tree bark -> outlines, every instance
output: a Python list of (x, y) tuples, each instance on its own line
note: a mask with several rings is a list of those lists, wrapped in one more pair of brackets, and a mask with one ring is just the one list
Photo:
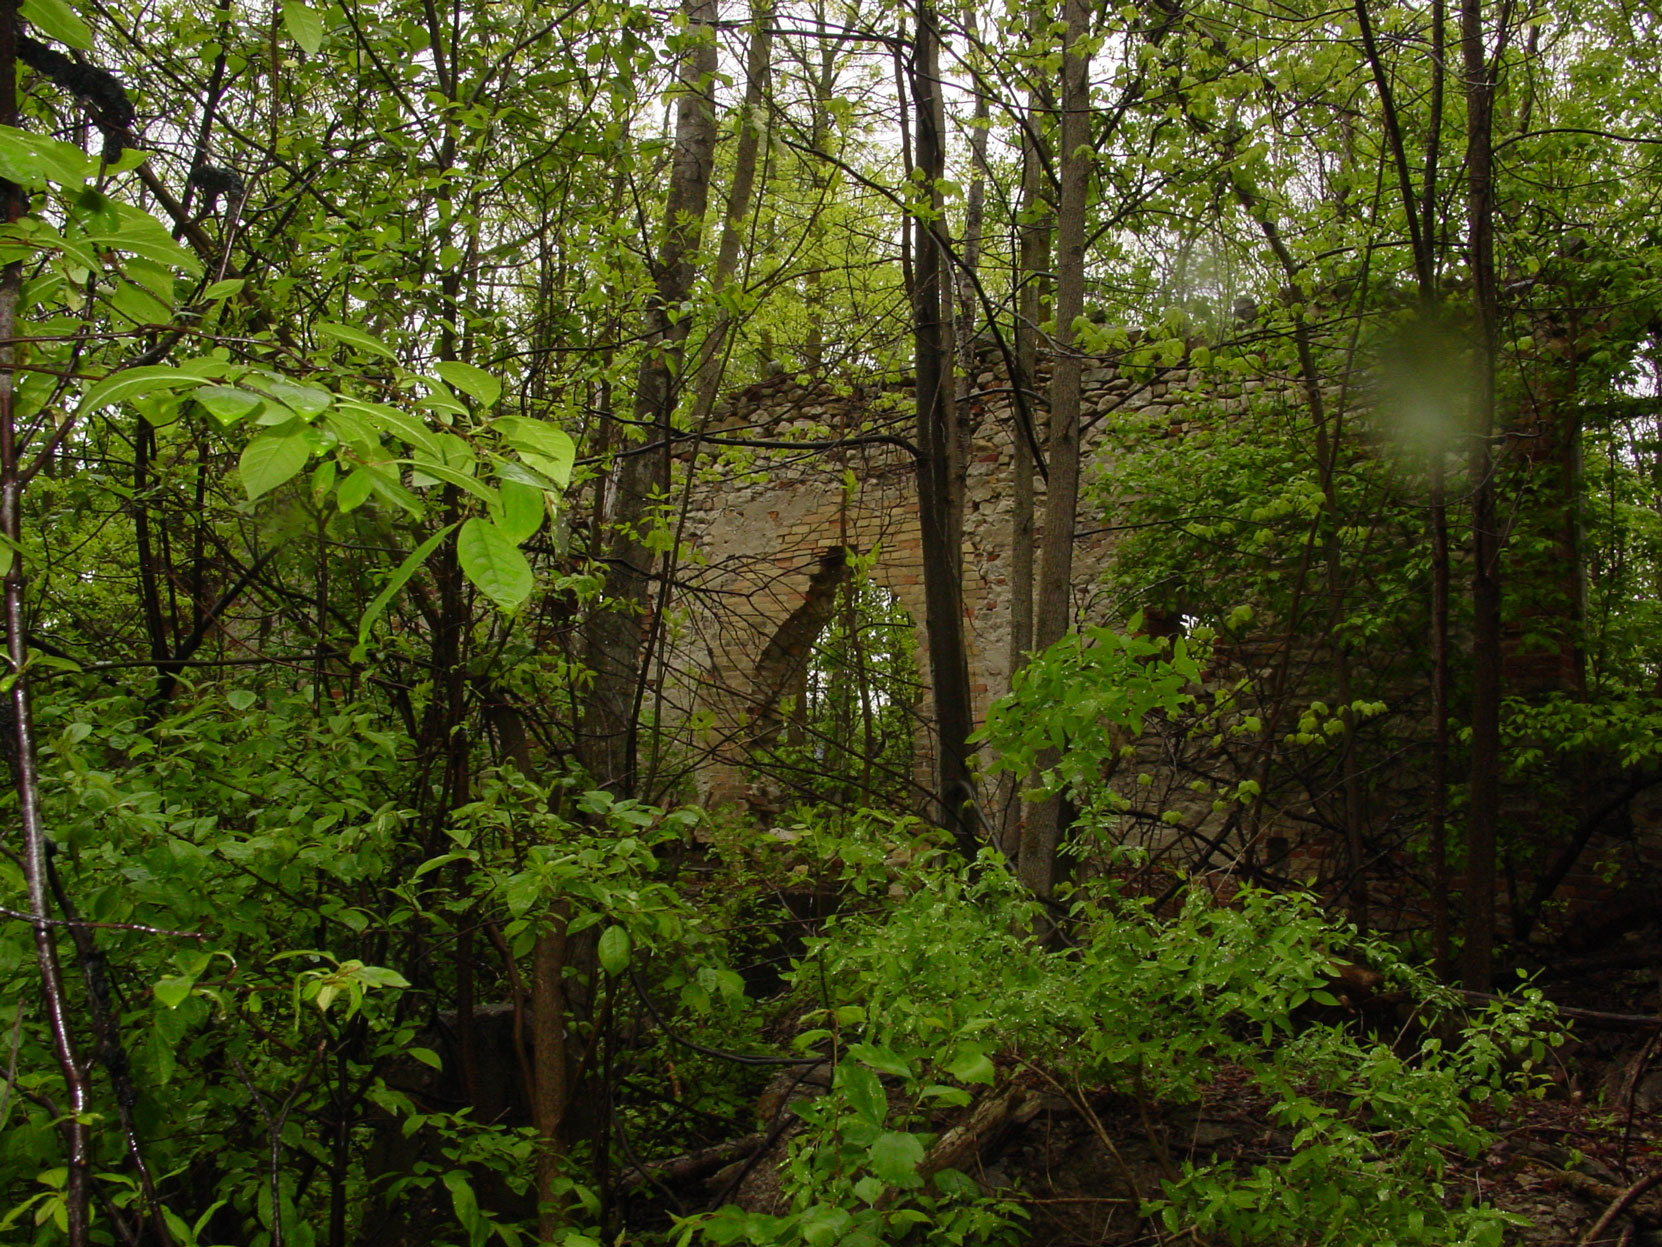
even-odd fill
[[(1022, 218), (1019, 225), (1017, 267), (1017, 317), (1014, 336), (1016, 369), (1010, 383), (1019, 393), (1012, 395), (1012, 490), (1011, 535), (1009, 679), (1011, 683), (1033, 649), (1034, 624), (1035, 474), (1042, 467), (1034, 450), (1040, 438), (1031, 416), (1037, 391), (1039, 326), (1049, 315), (1050, 256), (1054, 217), (1045, 179), (1047, 161), (1046, 118), (1054, 103), (1037, 87), (1029, 94), (1028, 123), (1023, 130)], [(1007, 775), (1000, 804), (1002, 846), (1010, 857), (1018, 858), (1024, 806), (1020, 799), (1026, 777)]]
[(634, 713), (643, 674), (642, 616), (648, 604), (655, 554), (646, 541), (653, 499), (667, 491), (671, 458), (669, 440), (690, 319), (680, 311), (694, 289), (698, 248), (707, 209), (716, 140), (714, 85), (718, 59), (714, 36), (717, 10), (714, 0), (683, 0), (686, 45), (680, 60), (674, 155), (652, 301), (648, 310), (633, 406), (633, 427), (656, 448), (619, 456), (603, 604), (589, 620), (584, 657), (593, 681), (580, 731), (579, 755), (595, 783), (627, 796), (635, 789), (638, 724)]
[[(1083, 314), (1087, 192), (1091, 161), (1088, 29), (1091, 9), (1082, 0), (1067, 0), (1058, 164), (1059, 186), (1056, 240), (1057, 280), (1048, 449), (1048, 473), (1034, 637), (1035, 648), (1041, 650), (1064, 637), (1071, 625), (1073, 539), (1078, 497), (1082, 360), (1074, 348), (1074, 321)], [(1038, 896), (1047, 898), (1053, 893), (1063, 805), (1058, 797), (1032, 811), (1023, 830), (1018, 870), (1021, 880)], [(1040, 769), (1050, 769), (1055, 760), (1047, 755), (1039, 760)]]
[(1481, 0), (1461, 0), (1461, 38), (1467, 112), (1466, 172), (1468, 247), (1478, 342), (1473, 398), (1470, 469), (1473, 515), (1471, 746), (1466, 854), (1466, 916), (1461, 981), (1468, 990), (1487, 991), (1492, 981), (1497, 828), (1499, 816), (1500, 714), (1502, 669), (1500, 527), (1490, 442), (1496, 418), (1496, 354), (1498, 342), (1498, 291), (1494, 259), (1492, 117), (1494, 94), (1493, 69), (1486, 56)]
[(912, 286), (916, 380), (915, 396), (918, 445), (916, 472), (925, 585), (926, 624), (937, 733), (937, 813), (967, 859), (977, 853), (975, 793), (969, 763), (968, 737), (973, 727), (961, 585), (964, 450), (959, 444), (954, 391), (949, 255), (939, 180), (944, 177), (944, 111), (940, 91), (937, 15), (930, 0), (918, 0), (909, 79), (915, 118), (915, 179), (910, 225), (914, 269)]

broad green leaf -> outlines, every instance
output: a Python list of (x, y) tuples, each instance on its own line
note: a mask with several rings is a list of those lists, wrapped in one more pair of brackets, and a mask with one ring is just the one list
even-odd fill
[(40, 188), (51, 182), (69, 186), (84, 185), (89, 171), (89, 162), (84, 152), (73, 144), (53, 139), (9, 126), (0, 125), (0, 175), (25, 187)]
[(498, 478), (499, 507), (493, 511), (492, 518), (508, 537), (516, 543), (524, 542), (541, 528), (546, 512), (546, 504), (543, 491), (515, 480)]
[(255, 422), (257, 425), (269, 428), (284, 435), (297, 434), (305, 424), (298, 414), (272, 399), (266, 398)]
[(502, 384), (496, 377), (472, 365), (456, 361), (445, 361), (436, 365), (435, 370), (450, 386), (467, 394), (487, 407), (494, 405), (501, 396)]
[(89, 28), (64, 0), (21, 0), (18, 13), (41, 33), (53, 41), (81, 51), (91, 51), (93, 47), (92, 35)]
[(343, 398), (338, 401), (338, 409), (363, 418), (367, 424), (378, 432), (390, 433), (409, 445), (423, 451), (438, 463), (446, 462), (443, 445), (422, 419), (389, 405), (354, 399)]
[(282, 0), (282, 18), (285, 28), (298, 45), (309, 55), (317, 54), (321, 46), (323, 34), (322, 24), (318, 14), (299, 0)]
[(422, 500), (401, 484), (395, 474), (378, 465), (369, 471), (373, 491), (386, 502), (398, 507), (418, 520), (425, 516), (425, 506)]
[(250, 441), (239, 458), (239, 471), (245, 490), (252, 501), (278, 487), (299, 473), (310, 457), (311, 449), (304, 437), (296, 433), (285, 436), (263, 435)]
[(548, 423), (521, 417), (508, 417), (495, 422), (508, 445), (521, 453), (528, 463), (562, 487), (568, 484), (575, 459), (575, 445), (564, 431)]
[(336, 504), (341, 512), (348, 513), (360, 506), (368, 497), (374, 487), (374, 477), (370, 468), (364, 467), (351, 472), (341, 481), (336, 493)]
[(838, 1065), (836, 1081), (847, 1097), (850, 1105), (861, 1119), (874, 1126), (881, 1126), (887, 1115), (887, 1099), (877, 1074), (850, 1058)]
[(124, 278), (117, 276), (110, 294), (110, 305), (120, 316), (135, 326), (166, 325), (172, 320), (174, 310), (170, 302), (165, 302), (144, 287)]
[(463, 572), (472, 583), (503, 610), (512, 611), (530, 595), (534, 583), (531, 568), (517, 544), (487, 519), (474, 518), (466, 521), (458, 537), (457, 554)]
[(447, 387), (435, 381), (429, 381), (430, 388), (428, 393), (417, 401), (417, 406), (446, 415), (468, 415), (468, 408)]
[(149, 213), (117, 200), (107, 200), (108, 204), (118, 223), (118, 229), (89, 231), (83, 240), (92, 245), (126, 251), (164, 265), (181, 269), (193, 275), (201, 273), (201, 263), (193, 252), (175, 242), (167, 228)]
[(970, 1083), (991, 1084), (995, 1076), (995, 1067), (981, 1048), (971, 1044), (961, 1044), (946, 1067), (947, 1072), (958, 1081)]
[(204, 379), (164, 365), (153, 365), (130, 368), (114, 374), (95, 384), (84, 397), (77, 411), (77, 417), (84, 418), (106, 406), (123, 402), (136, 397), (204, 385)]
[(235, 387), (216, 385), (206, 385), (196, 390), (191, 396), (205, 408), (224, 426), (231, 426), (258, 410), (265, 401), (261, 396)]
[(186, 977), (170, 977), (159, 980), (154, 986), (153, 993), (158, 1003), (169, 1009), (175, 1009), (189, 997), (194, 986), (194, 978)]
[[(422, 543), (403, 561), (369, 605), (360, 623), (357, 648), (352, 661), (362, 661), (358, 654), (366, 645), (372, 628), (393, 598), (456, 525), (452, 524), (439, 530)], [(348, 483), (360, 475), (366, 478), (366, 483), (362, 488), (362, 495), (367, 497), (369, 474), (362, 470), (347, 479)], [(341, 494), (345, 495), (347, 482), (342, 483)], [(352, 503), (353, 507), (363, 500), (361, 495)]]
[(241, 292), (247, 281), (242, 278), (233, 278), (214, 282), (203, 291), (199, 298), (205, 301), (215, 301), (231, 297)]
[(599, 961), (603, 969), (609, 974), (616, 975), (622, 973), (628, 966), (631, 953), (631, 942), (627, 930), (621, 926), (611, 925), (603, 932), (598, 942), (597, 951)]
[(442, 464), (422, 459), (403, 459), (396, 462), (408, 465), (438, 481), (455, 486), (477, 497), (489, 506), (494, 506), (498, 502), (496, 491), (472, 477)]
[(390, 359), (396, 359), (395, 353), (383, 343), (363, 330), (351, 326), (327, 322), (317, 322), (312, 326), (316, 332), (343, 344), (370, 354), (378, 355)]
[(444, 1174), (443, 1181), (451, 1193), (453, 1205), (458, 1221), (468, 1231), (470, 1247), (483, 1247), (492, 1234), (492, 1223), (478, 1207), (477, 1199), (466, 1172), (457, 1170)]
[(867, 1164), (873, 1173), (890, 1184), (908, 1188), (921, 1186), (923, 1181), (916, 1171), (925, 1154), (922, 1142), (914, 1135), (903, 1132), (883, 1132), (869, 1148)]
[(859, 1043), (849, 1046), (848, 1055), (880, 1073), (884, 1073), (903, 1078), (911, 1078), (911, 1070), (909, 1064), (886, 1046)]
[(316, 387), (300, 384), (278, 376), (262, 375), (256, 378), (248, 379), (287, 407), (308, 418), (313, 418), (330, 408), (335, 397), (327, 391)]
[(550, 459), (544, 456), (530, 452), (520, 451), (520, 458), (526, 466), (536, 471), (552, 485), (556, 487), (563, 487), (569, 484), (573, 459), (563, 462)]

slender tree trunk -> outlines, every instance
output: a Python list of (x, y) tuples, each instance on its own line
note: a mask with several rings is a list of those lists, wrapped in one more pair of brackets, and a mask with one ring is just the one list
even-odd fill
[[(1057, 216), (1055, 342), (1051, 381), (1047, 487), (1034, 639), (1036, 650), (1060, 641), (1071, 625), (1072, 551), (1079, 483), (1082, 360), (1074, 348), (1074, 321), (1083, 314), (1087, 192), (1091, 161), (1088, 29), (1091, 10), (1083, 0), (1067, 0), (1058, 163), (1060, 185)], [(1023, 830), (1018, 871), (1021, 879), (1036, 895), (1048, 898), (1053, 892), (1063, 807), (1057, 798), (1032, 811)], [(1040, 769), (1049, 769), (1054, 759), (1041, 757)]]
[[(746, 225), (753, 219), (753, 195), (771, 71), (773, 0), (760, 0), (752, 6), (751, 31), (746, 59), (746, 93), (738, 116), (738, 140), (723, 227), (709, 286), (712, 297), (728, 292), (736, 275)], [(716, 299), (716, 316), (697, 353), (692, 408), (687, 422), (693, 436), (685, 452), (687, 463), (677, 508), (675, 543), (666, 563), (681, 546), (691, 508), (697, 456), (726, 373), (729, 346), (737, 319), (731, 299)], [(675, 578), (666, 566), (649, 622), (649, 634), (642, 663), (650, 667), (661, 643), (672, 600)], [(663, 733), (654, 733), (638, 795), (654, 800), (664, 745)], [(661, 703), (667, 667), (659, 662), (652, 692), (655, 703)], [(643, 708), (639, 695), (632, 716), (638, 720)], [(645, 680), (635, 686), (644, 694)]]
[(1433, 967), (1438, 978), (1446, 980), (1450, 972), (1449, 871), (1447, 848), (1447, 793), (1450, 769), (1449, 684), (1449, 628), (1450, 570), (1446, 500), (1444, 449), (1440, 444), (1433, 448), (1430, 471), (1429, 508), (1432, 567), (1431, 626), (1432, 681), (1431, 686), (1432, 750), (1428, 820), (1428, 845), (1432, 867), (1431, 900)]
[(581, 729), (578, 752), (594, 782), (625, 795), (634, 791), (638, 725), (635, 712), (643, 672), (642, 617), (649, 602), (654, 553), (647, 540), (652, 501), (667, 491), (677, 380), (691, 319), (679, 311), (691, 295), (696, 275), (697, 252), (707, 209), (716, 140), (716, 120), (713, 91), (718, 62), (714, 36), (717, 9), (714, 0), (684, 0), (688, 43), (680, 64), (673, 167), (666, 203), (654, 295), (647, 320), (633, 406), (634, 427), (651, 448), (622, 454), (618, 466), (603, 606), (589, 619), (585, 659), (593, 680)]
[(539, 1207), (539, 1236), (546, 1242), (553, 1242), (565, 1218), (555, 1187), (562, 1165), (561, 1131), (573, 1098), (567, 1038), (568, 1004), (563, 987), (568, 948), (564, 913), (557, 910), (549, 916), (550, 927), (538, 936), (533, 953), (531, 993), (532, 1037), (531, 1121), (540, 1141), (535, 1163), (536, 1190)]
[[(13, 261), (0, 270), (0, 537), (5, 540), (3, 592), (7, 656), (12, 682), (5, 695), (5, 750), (18, 799), (21, 842), (18, 847), (31, 917), (43, 1008), (64, 1087), (65, 1100), (54, 1108), (65, 1143), (65, 1232), (69, 1247), (85, 1247), (89, 1242), (90, 1153), (87, 1126), (89, 1087), (70, 1023), (70, 1005), (48, 903), (48, 839), (42, 817), (35, 760), (27, 651), (21, 509), (23, 491), (16, 412), (18, 310), (22, 287), (22, 261)], [(16, 6), (13, 0), (0, 0), (0, 125), (16, 126)], [(17, 185), (0, 179), (0, 218), (9, 224), (23, 215), (27, 207)]]
[[(1434, 973), (1445, 982), (1450, 975), (1449, 870), (1447, 847), (1447, 801), (1450, 767), (1449, 687), (1450, 683), (1449, 642), (1450, 566), (1446, 502), (1446, 437), (1438, 435), (1432, 447), (1429, 480), (1429, 518), (1432, 564), (1431, 633), (1432, 679), (1432, 718), (1431, 799), (1428, 812), (1428, 836), (1432, 865), (1432, 937)], [(1426, 260), (1416, 263), (1421, 274), (1422, 315), (1441, 308), (1437, 285), (1435, 236), (1438, 176), (1445, 84), (1445, 0), (1433, 0), (1430, 114), (1419, 206), (1421, 221), (1419, 236)]]
[[(1009, 574), (1010, 620), (1009, 679), (1012, 683), (1034, 647), (1035, 472), (1041, 467), (1035, 451), (1040, 436), (1032, 418), (1037, 392), (1039, 326), (1049, 314), (1050, 253), (1054, 218), (1045, 180), (1047, 118), (1054, 103), (1037, 89), (1029, 94), (1028, 122), (1023, 131), (1022, 215), (1018, 226), (1017, 269), (1018, 300), (1015, 333), (1015, 374), (1012, 378), (1012, 453), (1011, 569)], [(1024, 806), (1019, 797), (1026, 777), (1007, 776), (1000, 803), (1002, 844), (1009, 857), (1018, 858)]]
[(944, 175), (944, 110), (940, 93), (937, 16), (931, 0), (918, 0), (909, 81), (915, 116), (915, 173), (921, 183), (911, 189), (921, 202), (911, 219), (918, 456), (916, 468), (925, 587), (926, 625), (938, 740), (937, 768), (940, 817), (966, 858), (976, 854), (975, 800), (967, 739), (973, 727), (961, 590), (963, 462), (956, 421), (951, 334), (951, 284), (939, 181)]
[[(753, 214), (753, 198), (761, 136), (765, 132), (767, 94), (771, 81), (772, 40), (774, 16), (773, 0), (753, 0), (750, 36), (746, 59), (746, 91), (739, 117), (736, 152), (720, 242), (709, 286), (714, 294), (727, 290), (736, 272), (745, 229)], [(730, 304), (720, 303), (713, 325), (699, 348), (695, 398), (690, 423), (695, 430), (701, 430), (714, 407), (724, 374), (725, 350), (736, 318)]]
[(984, 62), (977, 25), (977, 4), (972, 0), (963, 6), (962, 17), (968, 45), (965, 58), (971, 68), (975, 98), (970, 125), (970, 147), (971, 175), (965, 201), (965, 227), (961, 253), (963, 266), (957, 276), (958, 306), (957, 341), (967, 372), (973, 371), (977, 310), (976, 277), (978, 273), (983, 241), (985, 191), (988, 171), (987, 156), (990, 119), (991, 90), (979, 71)]
[[(634, 425), (646, 448), (622, 447), (612, 510), (603, 606), (588, 619), (584, 660), (593, 677), (580, 728), (578, 754), (594, 782), (627, 797), (636, 790), (637, 713), (646, 675), (643, 614), (649, 604), (654, 554), (647, 541), (652, 505), (668, 491), (674, 411), (690, 318), (680, 311), (693, 291), (698, 250), (708, 203), (717, 131), (713, 92), (717, 67), (715, 0), (683, 0), (687, 40), (679, 67), (673, 165), (666, 200), (653, 299), (647, 313), (632, 412)], [(545, 1239), (560, 1222), (551, 1189), (563, 1159), (562, 1132), (580, 1095), (566, 1043), (571, 1020), (586, 1008), (566, 983), (566, 968), (592, 969), (592, 929), (582, 937), (567, 938), (564, 914), (556, 908), (534, 947), (532, 993), (535, 1040), (533, 1120), (539, 1139), (537, 1183)]]
[(1492, 982), (1495, 920), (1496, 840), (1499, 817), (1500, 715), (1502, 669), (1500, 527), (1490, 441), (1496, 420), (1496, 356), (1499, 332), (1498, 292), (1494, 259), (1492, 117), (1494, 95), (1493, 68), (1486, 57), (1481, 0), (1461, 0), (1461, 38), (1467, 112), (1466, 152), (1468, 249), (1478, 334), (1477, 371), (1474, 387), (1470, 471), (1473, 502), (1473, 602), (1471, 744), (1466, 863), (1466, 917), (1461, 979), (1467, 989), (1487, 992)]

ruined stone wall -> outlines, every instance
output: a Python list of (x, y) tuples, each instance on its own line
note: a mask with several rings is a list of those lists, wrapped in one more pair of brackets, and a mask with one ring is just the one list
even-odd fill
[[(902, 444), (914, 436), (910, 388), (903, 382), (840, 389), (779, 377), (730, 396), (708, 438), (682, 459), (685, 550), (669, 620), (661, 711), (691, 725), (697, 739), (688, 764), (691, 784), (710, 805), (744, 801), (766, 808), (771, 799), (750, 789), (745, 762), (753, 745), (780, 730), (779, 701), (789, 693), (849, 571), (844, 551), (871, 558), (871, 579), (893, 593), (917, 625), (919, 668), (927, 665), (921, 541), (912, 460)], [(976, 427), (968, 467), (964, 555), (964, 614), (976, 718), (1007, 688), (1009, 679), (1013, 399), (1003, 368), (990, 359), (965, 380)], [(1123, 375), (1108, 361), (1097, 361), (1085, 370), (1084, 492), (1111, 486), (1114, 465), (1103, 435), (1113, 422), (1133, 413), (1180, 436), (1191, 419), (1274, 397), (1274, 383), (1248, 379), (1221, 391), (1215, 379), (1177, 366), (1149, 379)], [(1187, 865), (1234, 877), (1248, 841), (1224, 828), (1208, 793), (1191, 792), (1172, 763), (1176, 747), (1152, 733), (1128, 765), (1127, 793), (1144, 813), (1126, 817), (1123, 840), (1155, 851), (1214, 841)], [(1339, 875), (1343, 847), (1310, 798), (1269, 810), (1251, 848), (1271, 877), (1300, 881)], [(1563, 893), (1594, 910), (1609, 899), (1611, 864), (1642, 875), (1662, 859), (1662, 787), (1634, 803), (1634, 835), (1596, 837)], [(1381, 852), (1377, 869), (1400, 885), (1419, 868), (1406, 860), (1392, 865), (1415, 809), (1418, 777), (1380, 774), (1370, 783), (1370, 840)], [(1075, 542), (1075, 620), (1084, 625), (1116, 620), (1125, 606), (1102, 598), (1101, 575), (1112, 552), (1112, 533), (1096, 533)], [(920, 797), (933, 786), (928, 671), (919, 669), (916, 706), (919, 735), (914, 781)], [(1232, 660), (1241, 673), (1271, 686), (1271, 656), (1256, 660), (1238, 644)], [(1137, 771), (1156, 772), (1154, 786), (1138, 787)], [(1397, 905), (1401, 921), (1416, 921), (1405, 899)], [(1176, 816), (1185, 841), (1163, 820)]]
[[(913, 462), (906, 449), (882, 437), (912, 440), (910, 387), (898, 385), (837, 390), (780, 377), (731, 396), (698, 454), (705, 465), (713, 451), (724, 458), (692, 480), (684, 539), (690, 558), (676, 626), (673, 668), (696, 675), (683, 692), (698, 714), (703, 743), (718, 759), (695, 776), (701, 795), (713, 803), (746, 797), (740, 767), (749, 743), (774, 729), (773, 712), (793, 660), (806, 658), (826, 596), (840, 583), (837, 562), (845, 549), (872, 558), (870, 578), (896, 595), (919, 629), (919, 724), (930, 722), (922, 556)], [(1013, 397), (1004, 369), (990, 359), (966, 381), (974, 422), (965, 507), (964, 610), (974, 703), (978, 721), (1009, 680)], [(1132, 380), (1101, 360), (1085, 374), (1085, 485), (1113, 468), (1100, 448), (1105, 424), (1121, 412), (1162, 413), (1179, 426), (1187, 409), (1209, 399), (1186, 368), (1170, 369), (1156, 380)], [(1093, 623), (1101, 613), (1098, 584), (1109, 548), (1106, 534), (1079, 539), (1073, 564), (1078, 618)], [(918, 784), (926, 790), (933, 748), (925, 735), (918, 750)]]

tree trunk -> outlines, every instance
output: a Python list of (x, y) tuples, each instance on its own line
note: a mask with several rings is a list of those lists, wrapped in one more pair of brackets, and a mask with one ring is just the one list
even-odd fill
[[(1023, 132), (1022, 214), (1017, 261), (1018, 294), (1015, 333), (1015, 375), (1011, 377), (1013, 503), (1011, 517), (1010, 625), (1009, 680), (1013, 680), (1033, 649), (1034, 602), (1035, 474), (1042, 466), (1035, 451), (1040, 437), (1032, 415), (1037, 394), (1038, 327), (1049, 314), (1050, 252), (1054, 218), (1044, 175), (1048, 155), (1045, 125), (1054, 103), (1037, 88), (1029, 95), (1028, 122)], [(1018, 858), (1024, 806), (1019, 797), (1027, 778), (1006, 775), (1000, 807), (1002, 845), (1009, 856)]]
[[(1072, 549), (1078, 496), (1082, 360), (1074, 349), (1074, 321), (1083, 314), (1087, 192), (1090, 169), (1089, 53), (1086, 41), (1091, 9), (1081, 0), (1067, 0), (1058, 166), (1060, 186), (1057, 220), (1057, 275), (1053, 369), (1051, 382), (1047, 488), (1034, 640), (1036, 649), (1043, 649), (1064, 637), (1071, 625)], [(1032, 811), (1023, 830), (1019, 864), (1019, 877), (1039, 897), (1052, 895), (1063, 807), (1058, 798)], [(1054, 757), (1041, 756), (1040, 770), (1054, 766)]]
[(973, 727), (961, 587), (964, 448), (958, 445), (950, 322), (952, 286), (939, 181), (944, 175), (944, 112), (940, 92), (937, 16), (930, 0), (919, 0), (909, 86), (914, 104), (916, 172), (922, 183), (911, 191), (922, 200), (911, 219), (918, 454), (916, 472), (925, 585), (926, 628), (936, 717), (939, 818), (952, 832), (960, 851), (970, 859), (977, 853), (975, 803), (967, 739)]
[(674, 158), (652, 303), (648, 310), (633, 407), (633, 424), (649, 448), (630, 447), (619, 459), (603, 605), (589, 620), (585, 659), (593, 680), (580, 732), (579, 755), (594, 782), (626, 796), (634, 792), (638, 726), (635, 709), (643, 675), (642, 616), (648, 604), (655, 556), (647, 541), (651, 502), (668, 488), (670, 443), (681, 361), (691, 322), (679, 309), (690, 298), (696, 275), (696, 255), (707, 207), (716, 140), (716, 121), (713, 91), (718, 59), (713, 33), (718, 9), (713, 0), (684, 0), (687, 45), (680, 63)]
[(1466, 917), (1461, 979), (1467, 990), (1488, 991), (1492, 980), (1500, 756), (1501, 650), (1501, 535), (1490, 441), (1496, 417), (1496, 355), (1498, 340), (1498, 301), (1493, 242), (1492, 67), (1486, 58), (1481, 0), (1461, 0), (1461, 34), (1467, 110), (1467, 190), (1468, 246), (1474, 305), (1479, 336), (1473, 400), (1470, 470), (1473, 505), (1473, 602), (1471, 744), (1466, 863)]

